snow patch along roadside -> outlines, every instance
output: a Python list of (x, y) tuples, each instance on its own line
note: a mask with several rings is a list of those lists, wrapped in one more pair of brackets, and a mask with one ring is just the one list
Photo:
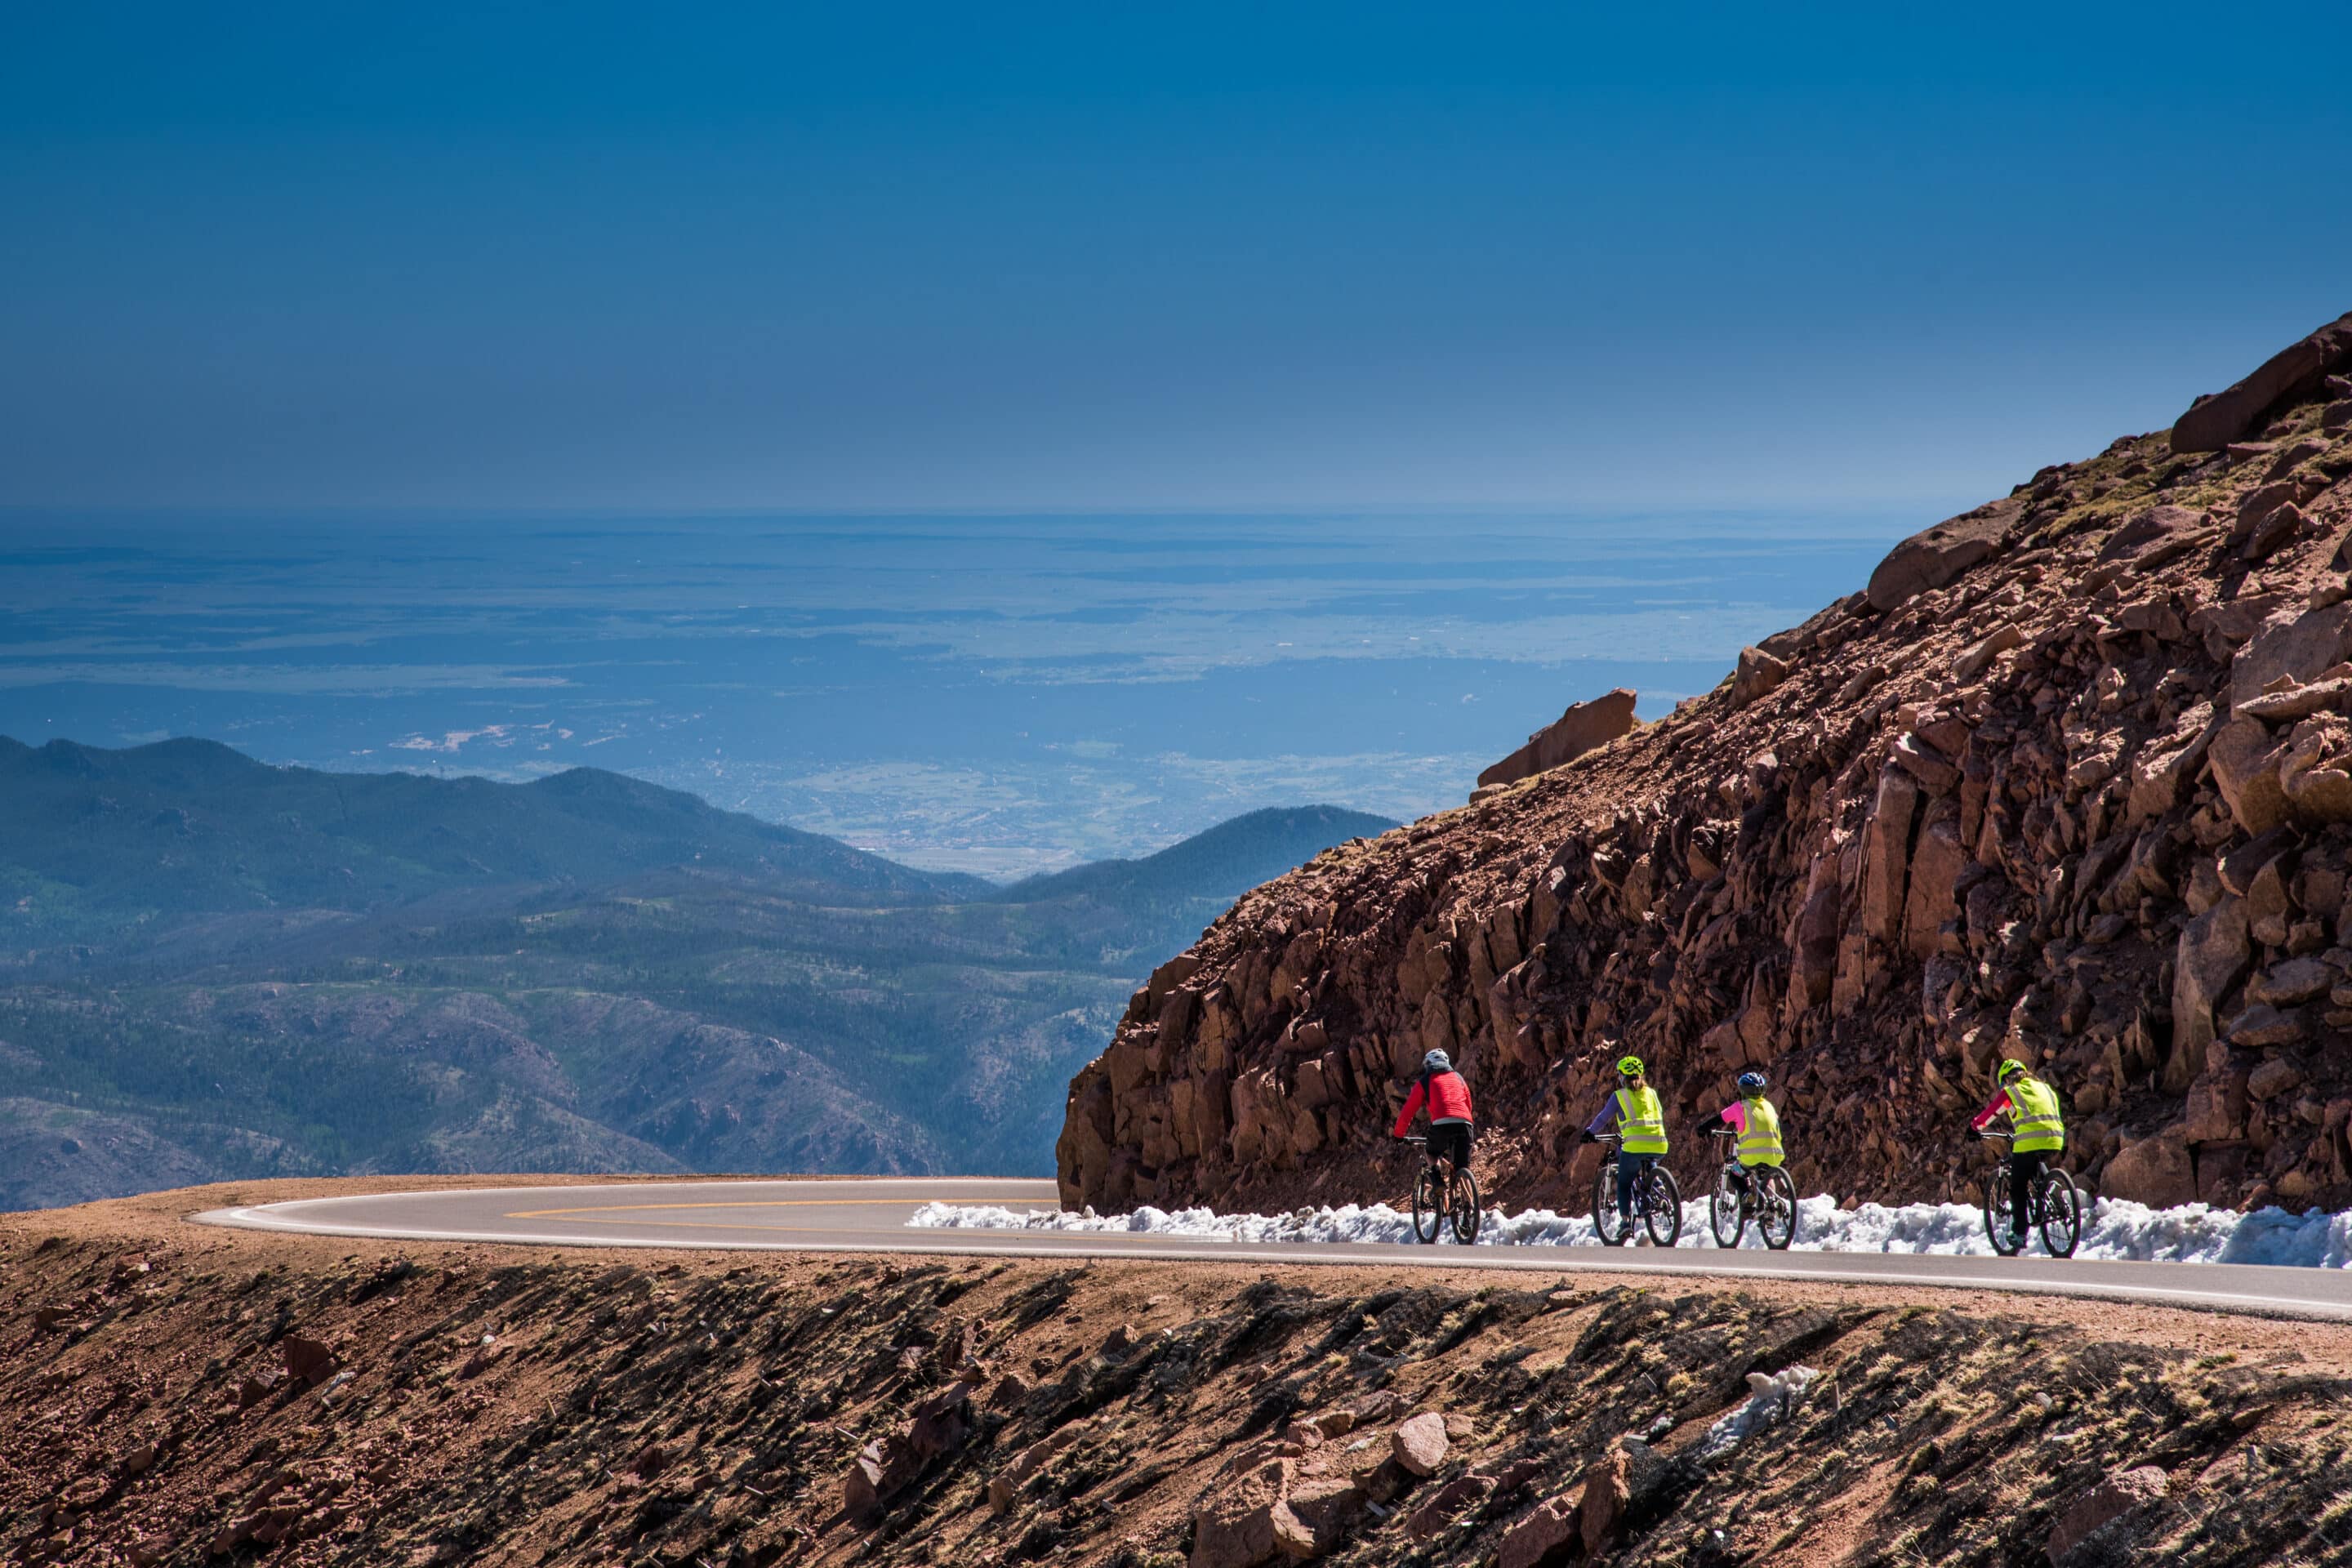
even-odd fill
[[(2075, 1256), (2082, 1258), (2168, 1262), (2210, 1262), (2342, 1268), (2352, 1266), (2352, 1213), (2294, 1215), (2274, 1207), (2246, 1214), (2194, 1204), (2158, 1211), (2121, 1199), (2094, 1202)], [(1145, 1235), (1255, 1244), (1411, 1243), (1413, 1239), (1410, 1216), (1385, 1205), (1306, 1208), (1281, 1215), (1221, 1215), (1205, 1208), (1166, 1211), (1148, 1205), (1120, 1215), (936, 1203), (925, 1205), (907, 1223), (913, 1227)], [(1795, 1250), (1992, 1257), (1980, 1208), (1955, 1204), (1860, 1206), (1843, 1211), (1832, 1197), (1801, 1199)], [(1478, 1246), (1598, 1246), (1591, 1218), (1533, 1209), (1514, 1215), (1488, 1215), (1479, 1234)], [(1686, 1203), (1681, 1246), (1713, 1249), (1703, 1200)], [(1762, 1247), (1751, 1227), (1742, 1249)]]

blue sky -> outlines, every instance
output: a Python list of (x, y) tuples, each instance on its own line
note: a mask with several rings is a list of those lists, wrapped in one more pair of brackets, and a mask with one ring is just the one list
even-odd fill
[(2172, 415), (2352, 302), (2350, 6), (2275, 5), (2252, 23), (2201, 7), (831, 6), (14, 6), (0, 27), (0, 505), (37, 508), (714, 509), (1836, 505), (1984, 495)]

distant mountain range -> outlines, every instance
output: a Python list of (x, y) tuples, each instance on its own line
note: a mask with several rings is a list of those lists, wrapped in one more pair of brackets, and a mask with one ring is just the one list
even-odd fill
[(0, 741), (0, 1208), (37, 1206), (199, 1180), (331, 1172), (563, 1170), (1048, 1171), (1067, 1079), (1107, 1038), (1135, 984), (1242, 893), (1346, 838), (1387, 831), (1389, 821), (1323, 805), (1251, 813), (1143, 859), (1106, 862), (1003, 888), (969, 877), (929, 873), (614, 773), (581, 768), (527, 784), (271, 767), (215, 742), (183, 739), (124, 751)]

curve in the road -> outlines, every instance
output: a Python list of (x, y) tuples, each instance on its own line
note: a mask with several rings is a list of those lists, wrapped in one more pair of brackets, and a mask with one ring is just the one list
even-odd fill
[(2352, 1320), (2352, 1271), (2294, 1268), (1909, 1254), (1727, 1251), (1685, 1248), (1619, 1253), (1591, 1247), (1366, 1244), (1251, 1244), (1153, 1235), (913, 1228), (905, 1222), (925, 1203), (1055, 1206), (1057, 1191), (1050, 1181), (930, 1178), (836, 1181), (762, 1180), (473, 1189), (337, 1196), (212, 1211), (194, 1216), (203, 1223), (286, 1233), (521, 1245), (872, 1252), (1400, 1267), (1444, 1266), (1553, 1273), (1605, 1272), (1706, 1276), (2060, 1294), (2210, 1310)]

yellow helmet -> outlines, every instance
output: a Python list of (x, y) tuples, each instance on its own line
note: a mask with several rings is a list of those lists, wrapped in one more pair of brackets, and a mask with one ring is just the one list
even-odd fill
[(2003, 1060), (1997, 1071), (1996, 1081), (2000, 1084), (2006, 1084), (2013, 1079), (2023, 1076), (2028, 1072), (2023, 1063), (2013, 1058), (2008, 1058)]
[(1628, 1055), (1619, 1059), (1616, 1065), (1616, 1069), (1621, 1076), (1628, 1078), (1643, 1075), (1645, 1071), (1644, 1065), (1637, 1056)]

